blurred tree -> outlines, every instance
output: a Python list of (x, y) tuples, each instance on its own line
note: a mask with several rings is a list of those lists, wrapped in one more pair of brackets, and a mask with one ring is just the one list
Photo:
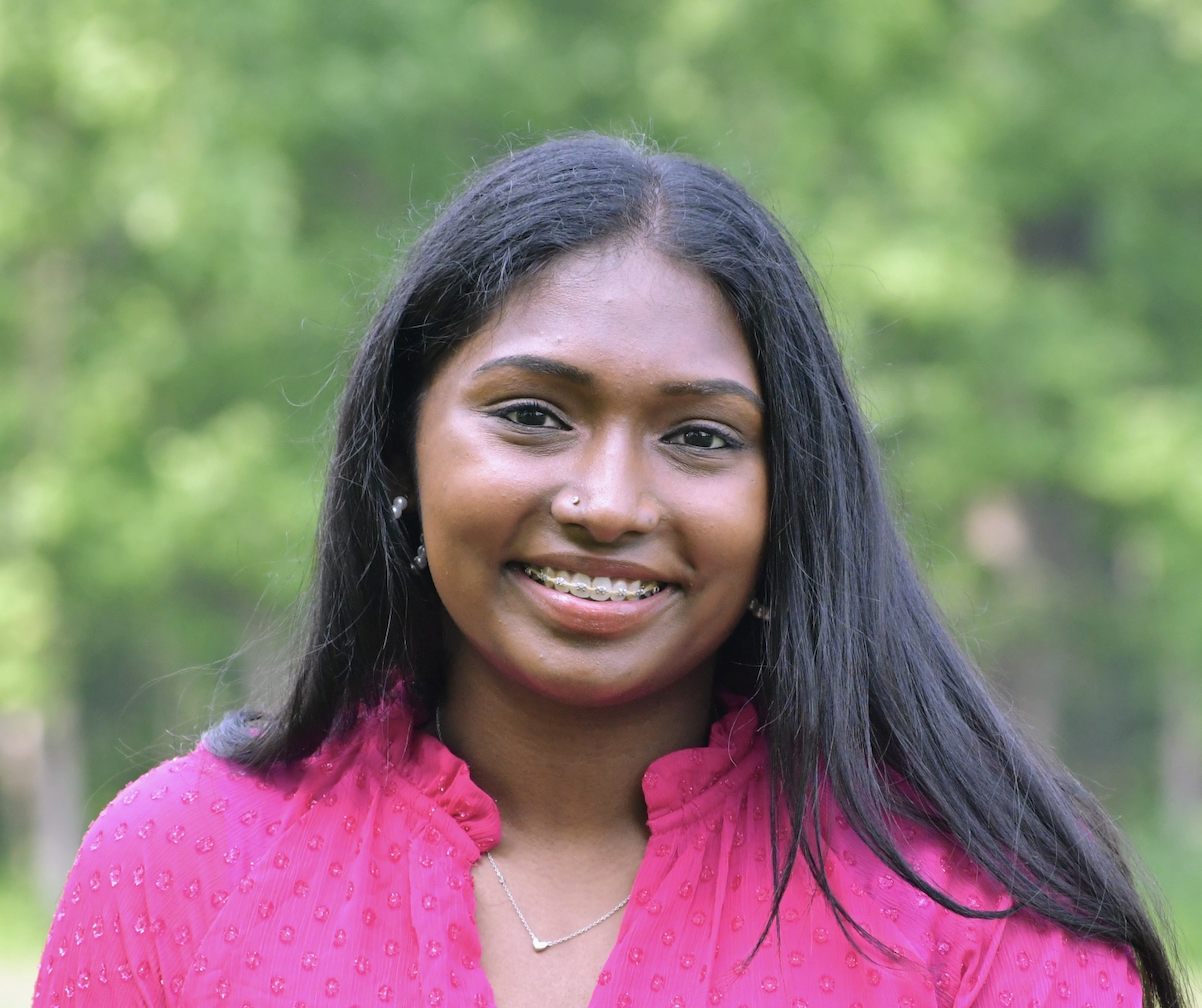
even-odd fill
[[(571, 0), (264, 0), (3, 0), (0, 14), (0, 709), (24, 744), (0, 748), (0, 782), (35, 773), (53, 801), (22, 815), (39, 821), (46, 890), (56, 888), (84, 812), (92, 816), (124, 782), (249, 691), (271, 691), (275, 623), (304, 580), (322, 465), (324, 426), (344, 360), (394, 252), (427, 220), (433, 202), (501, 140), (568, 128), (636, 129), (727, 166), (773, 204), (812, 254), (895, 478), (901, 511), (944, 605), (1038, 733), (1107, 790), (1115, 807), (1153, 813), (1147, 794), (1162, 794), (1185, 822), (1202, 815), (1202, 625), (1193, 596), (1202, 562), (1202, 284), (1202, 18), (1193, 0), (665, 0), (587, 4)], [(7, 845), (16, 858), (23, 829), (6, 801)]]

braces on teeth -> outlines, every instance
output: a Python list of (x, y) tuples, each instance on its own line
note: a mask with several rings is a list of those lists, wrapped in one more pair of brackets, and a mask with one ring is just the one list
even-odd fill
[(524, 565), (522, 569), (531, 578), (550, 588), (582, 598), (587, 598), (598, 601), (624, 601), (645, 599), (660, 592), (664, 588), (660, 583), (652, 581), (643, 582), (638, 580), (628, 581), (603, 577), (590, 578), (586, 575), (547, 567)]

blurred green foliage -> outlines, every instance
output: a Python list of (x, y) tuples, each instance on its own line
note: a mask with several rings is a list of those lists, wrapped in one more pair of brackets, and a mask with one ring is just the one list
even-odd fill
[[(1150, 822), (1189, 790), (1191, 759), (1202, 756), (1197, 690), (1202, 684), (1202, 339), (1202, 6), (1194, 0), (337, 0), (0, 0), (0, 707), (79, 708), (89, 812), (263, 678), (275, 622), (305, 581), (330, 408), (344, 363), (394, 257), (468, 168), (504, 146), (572, 127), (635, 132), (727, 166), (778, 212), (809, 252), (889, 463), (901, 513), (942, 604), (1025, 717), (1119, 811)], [(1163, 786), (1166, 759), (1186, 784)]]

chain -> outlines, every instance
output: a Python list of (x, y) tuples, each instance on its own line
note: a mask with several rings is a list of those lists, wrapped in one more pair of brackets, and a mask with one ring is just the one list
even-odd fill
[[(612, 917), (626, 906), (630, 898), (629, 894), (616, 906), (608, 912), (591, 923), (563, 937), (549, 941), (540, 940), (533, 931), (517, 903), (490, 851), (485, 853), (505, 894), (530, 938), (535, 951), (540, 952), (546, 949), (566, 942), (587, 932)], [(436, 735), (439, 741), (443, 742), (440, 718), (440, 710), (436, 707), (435, 716)]]
[(564, 937), (549, 941), (542, 941), (535, 935), (513, 896), (491, 853), (485, 853), (508, 899), (529, 936), (536, 952), (540, 952), (546, 949), (565, 942), (581, 935), (602, 923), (624, 908), (630, 900), (629, 894), (615, 907), (593, 922)]

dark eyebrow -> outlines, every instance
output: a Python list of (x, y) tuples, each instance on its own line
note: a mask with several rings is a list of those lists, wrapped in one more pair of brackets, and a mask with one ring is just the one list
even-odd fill
[[(474, 370), (477, 375), (499, 367), (513, 367), (562, 378), (578, 385), (587, 386), (593, 384), (593, 376), (584, 370), (562, 361), (536, 355), (509, 355), (488, 361)], [(761, 397), (744, 385), (731, 379), (704, 379), (689, 381), (675, 381), (662, 384), (659, 389), (663, 394), (672, 396), (707, 395), (737, 395), (752, 403), (760, 412), (764, 411), (764, 403)]]
[(660, 386), (660, 390), (667, 395), (721, 395), (732, 394), (742, 397), (754, 405), (762, 413), (765, 407), (762, 398), (749, 388), (736, 381), (728, 379), (709, 379), (705, 380), (669, 382)]
[(474, 373), (479, 374), (498, 367), (514, 367), (562, 378), (579, 385), (587, 386), (593, 384), (593, 378), (588, 372), (567, 363), (550, 358), (533, 355), (512, 355), (494, 359), (478, 367)]

